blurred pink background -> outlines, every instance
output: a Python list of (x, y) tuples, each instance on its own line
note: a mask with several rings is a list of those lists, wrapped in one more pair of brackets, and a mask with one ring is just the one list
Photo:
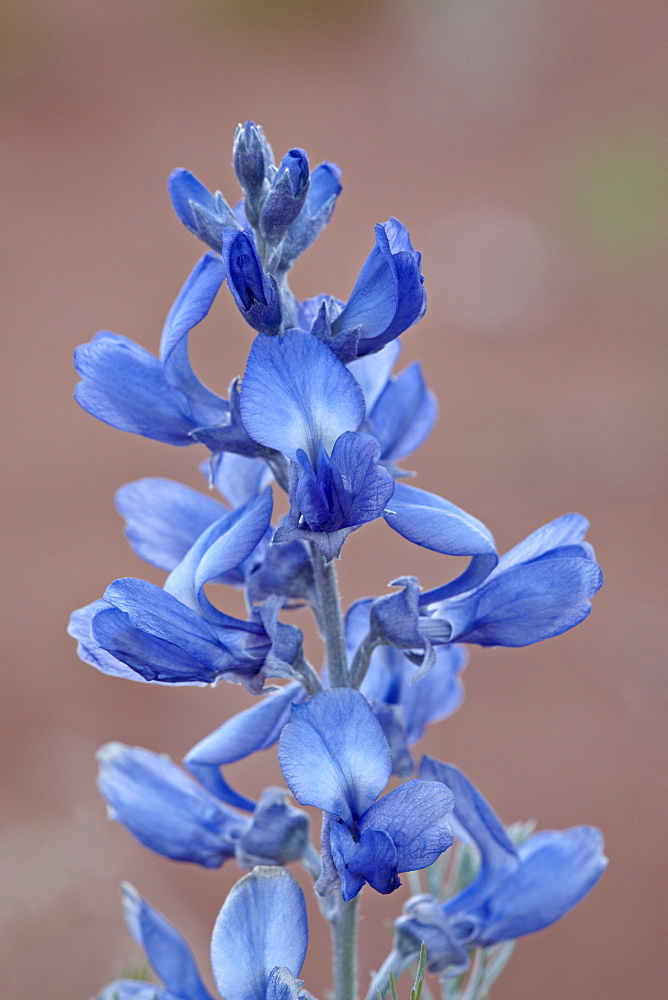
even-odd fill
[[(64, 629), (70, 610), (95, 599), (116, 576), (162, 577), (129, 552), (111, 499), (118, 485), (144, 475), (172, 476), (198, 486), (196, 449), (175, 450), (98, 424), (73, 404), (72, 349), (105, 327), (156, 350), (163, 317), (201, 249), (173, 217), (164, 185), (171, 168), (182, 165), (235, 199), (230, 147), (236, 123), (250, 117), (262, 123), (278, 155), (295, 144), (343, 166), (344, 190), (331, 225), (296, 267), (292, 286), (301, 298), (325, 290), (345, 298), (373, 241), (373, 224), (396, 214), (423, 254), (430, 308), (421, 324), (404, 336), (404, 363), (420, 357), (442, 405), (437, 431), (410, 463), (420, 482), (483, 518), (504, 550), (541, 524), (570, 509), (585, 512), (607, 581), (587, 622), (570, 634), (524, 650), (471, 650), (464, 706), (454, 718), (431, 729), (425, 749), (464, 768), (507, 822), (534, 817), (542, 828), (592, 823), (605, 830), (611, 865), (597, 890), (559, 924), (522, 943), (493, 993), (494, 1000), (658, 997), (665, 847), (658, 725), (665, 710), (665, 609), (661, 506), (666, 482), (661, 364), (665, 319), (659, 248), (665, 233), (666, 180), (659, 154), (665, 7), (656, 0), (449, 0), (361, 3), (232, 3), (221, 0), (11, 0), (6, 7), (3, 300), (5, 360), (3, 476), (6, 514), (3, 852), (3, 988), (12, 1000), (87, 998), (141, 957), (121, 922), (117, 883), (128, 878), (187, 935), (211, 984), (207, 947), (213, 919), (239, 872), (231, 862), (220, 873), (169, 862), (142, 849), (120, 825), (109, 823), (94, 784), (96, 747), (113, 738), (179, 756), (250, 698), (238, 687), (170, 690), (110, 679), (79, 662)], [(395, 576), (410, 572), (432, 587), (452, 568), (448, 560), (417, 549), (376, 523), (347, 542), (340, 571), (345, 600), (379, 592)], [(224, 291), (194, 343), (195, 362), (221, 392), (242, 368), (252, 337)], [(390, 948), (390, 926), (406, 894), (383, 898), (364, 890), (360, 986)], [(320, 916), (312, 912), (313, 951), (304, 970), (307, 987), (322, 999), (331, 983)], [(273, 753), (238, 766), (233, 776), (251, 792), (281, 779)]]

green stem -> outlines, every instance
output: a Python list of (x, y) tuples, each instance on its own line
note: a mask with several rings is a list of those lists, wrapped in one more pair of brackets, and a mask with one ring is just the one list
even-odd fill
[(357, 924), (359, 895), (346, 903), (339, 897), (336, 915), (332, 922), (334, 941), (334, 956), (335, 1000), (357, 1000)]
[(326, 647), (329, 680), (331, 688), (351, 686), (348, 673), (345, 640), (335, 568), (333, 561), (327, 562), (321, 550), (315, 543), (311, 543), (311, 556), (314, 572), (317, 602), (317, 617), (320, 630)]

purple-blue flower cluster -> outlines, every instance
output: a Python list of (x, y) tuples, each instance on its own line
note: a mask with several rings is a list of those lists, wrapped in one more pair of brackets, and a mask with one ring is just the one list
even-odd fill
[[(162, 587), (134, 577), (113, 581), (100, 598), (73, 613), (70, 625), (81, 658), (106, 674), (147, 683), (205, 686), (224, 680), (242, 684), (256, 700), (188, 751), (181, 766), (145, 748), (110, 744), (100, 750), (99, 786), (110, 811), (144, 846), (173, 859), (215, 868), (231, 859), (253, 871), (234, 886), (213, 931), (212, 965), (225, 1000), (291, 1000), (304, 995), (299, 975), (307, 946), (304, 896), (283, 865), (300, 861), (313, 879), (322, 910), (333, 926), (338, 979), (350, 978), (341, 941), (350, 941), (353, 902), (365, 884), (386, 895), (400, 886), (400, 874), (429, 868), (461, 834), (480, 851), (480, 870), (468, 887), (444, 902), (421, 896), (410, 901), (397, 924), (396, 958), (410, 960), (424, 939), (433, 971), (465, 969), (470, 951), (534, 931), (563, 915), (594, 885), (604, 865), (600, 835), (589, 828), (535, 835), (517, 850), (487, 803), (456, 768), (425, 758), (416, 773), (411, 751), (428, 725), (455, 712), (462, 700), (466, 644), (519, 647), (558, 635), (585, 619), (602, 581), (582, 516), (569, 513), (536, 531), (500, 558), (490, 529), (453, 502), (402, 481), (409, 474), (399, 466), (433, 430), (438, 406), (417, 362), (395, 375), (401, 337), (427, 308), (420, 256), (397, 218), (376, 226), (374, 243), (346, 302), (321, 293), (299, 302), (288, 286), (290, 268), (328, 223), (341, 190), (339, 167), (326, 161), (312, 170), (304, 149), (290, 149), (278, 164), (260, 127), (248, 121), (237, 129), (232, 159), (243, 197), (233, 205), (181, 168), (168, 179), (171, 200), (180, 222), (209, 248), (193, 269), (167, 315), (157, 357), (121, 335), (103, 331), (76, 351), (77, 401), (85, 410), (114, 427), (176, 446), (204, 444), (209, 493), (166, 479), (146, 478), (120, 487), (116, 500), (133, 551), (167, 574)], [(333, 564), (351, 533), (378, 519), (415, 545), (464, 560), (459, 574), (425, 593), (414, 576), (397, 577), (393, 591), (356, 602), (341, 616)], [(210, 1000), (183, 940), (165, 920), (130, 889), (126, 891), (126, 917), (163, 986), (120, 980), (103, 990), (101, 999)], [(189, 361), (189, 338), (226, 287), (253, 334), (243, 379), (233, 379), (226, 397), (201, 382)], [(289, 804), (287, 788), (266, 788), (257, 801), (230, 785), (227, 767), (276, 743), (285, 782), (297, 802), (322, 813), (320, 850), (311, 844), (309, 814)], [(312, 610), (326, 646), (326, 661), (319, 670), (306, 659), (301, 629), (284, 618), (301, 609)], [(244, 591), (245, 617), (224, 611), (225, 587)], [(274, 519), (274, 499), (284, 492), (288, 512)], [(402, 780), (383, 795), (391, 775)]]

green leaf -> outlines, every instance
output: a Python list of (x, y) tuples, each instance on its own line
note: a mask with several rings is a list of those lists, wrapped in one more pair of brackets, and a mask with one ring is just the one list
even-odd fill
[(411, 991), (410, 1000), (420, 1000), (426, 969), (426, 946), (424, 940), (421, 944), (420, 953), (414, 985)]
[(392, 998), (392, 1000), (398, 1000), (396, 989), (396, 983), (395, 978), (393, 972), (390, 971), (389, 976), (390, 989)]

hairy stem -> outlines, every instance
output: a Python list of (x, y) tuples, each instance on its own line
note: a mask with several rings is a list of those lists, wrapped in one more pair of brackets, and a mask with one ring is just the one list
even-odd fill
[(336, 913), (332, 922), (334, 941), (334, 956), (335, 1000), (357, 1000), (357, 924), (359, 895), (348, 902), (339, 898)]
[(319, 626), (326, 648), (330, 684), (331, 688), (351, 686), (348, 673), (345, 640), (336, 575), (333, 561), (327, 562), (321, 550), (315, 543), (311, 543), (311, 556), (314, 572), (317, 601), (317, 617)]

